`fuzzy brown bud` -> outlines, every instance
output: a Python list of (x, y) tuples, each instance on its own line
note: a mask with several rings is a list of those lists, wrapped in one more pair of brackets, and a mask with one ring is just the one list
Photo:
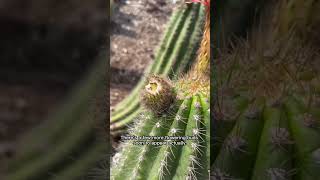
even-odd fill
[(142, 91), (141, 100), (142, 98), (142, 103), (145, 107), (153, 112), (158, 115), (166, 112), (175, 100), (176, 98), (176, 94), (173, 87), (169, 81), (168, 79), (159, 76), (153, 75), (151, 75), (151, 76), (147, 78), (147, 81), (144, 90)]

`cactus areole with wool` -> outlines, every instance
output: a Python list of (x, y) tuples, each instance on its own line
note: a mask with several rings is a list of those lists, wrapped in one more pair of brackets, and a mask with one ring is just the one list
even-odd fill
[[(282, 0), (275, 4), (271, 3), (265, 15), (261, 17), (261, 24), (252, 30), (247, 40), (238, 41), (236, 45), (227, 52), (222, 52), (215, 62), (214, 66), (217, 72), (214, 84), (217, 84), (218, 99), (215, 103), (212, 136), (212, 162), (211, 179), (218, 180), (320, 180), (320, 90), (319, 67), (320, 59), (319, 52), (302, 33), (296, 33), (301, 30), (291, 26), (301, 23), (302, 18), (297, 14), (292, 13), (298, 8), (302, 10), (314, 5), (315, 1), (292, 0), (292, 1)], [(271, 17), (270, 11), (273, 7), (275, 12)], [(295, 16), (299, 16), (299, 20), (295, 20)]]
[(207, 7), (206, 16), (205, 28), (202, 41), (199, 49), (197, 59), (192, 69), (187, 74), (182, 76), (179, 80), (172, 82), (165, 77), (154, 75), (148, 77), (141, 95), (141, 102), (144, 107), (144, 111), (129, 130), (129, 134), (121, 136), (122, 141), (119, 151), (113, 156), (111, 172), (111, 179), (116, 180), (154, 180), (163, 179), (168, 180), (172, 179), (176, 180), (195, 179), (209, 179), (210, 160), (210, 128), (210, 97), (209, 93), (210, 83), (209, 79), (210, 53), (210, 17), (209, 6), (210, 0), (206, 1), (198, 1)]

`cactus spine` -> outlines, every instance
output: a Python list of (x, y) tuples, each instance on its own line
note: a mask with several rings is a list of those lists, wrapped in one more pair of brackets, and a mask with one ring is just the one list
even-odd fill
[[(296, 10), (301, 8), (306, 12), (310, 12), (310, 1), (291, 0), (293, 1), (281, 1), (276, 5), (272, 4), (268, 9), (276, 7), (276, 16), (263, 18), (260, 26), (254, 30), (248, 40), (241, 40), (235, 43), (232, 50), (221, 54), (217, 61), (215, 84), (219, 84), (217, 91), (222, 93), (218, 104), (216, 105), (213, 136), (213, 146), (217, 148), (213, 155), (211, 178), (215, 180), (224, 179), (282, 180), (314, 180), (318, 179), (320, 166), (319, 162), (320, 136), (319, 121), (320, 123), (319, 94), (319, 68), (320, 58), (318, 49), (306, 40), (305, 31), (299, 28), (299, 24), (305, 24), (306, 18), (299, 19)], [(292, 5), (301, 4), (296, 7)]]
[[(146, 82), (144, 91), (142, 93), (142, 100), (147, 109), (135, 123), (129, 133), (130, 137), (136, 137), (138, 142), (139, 137), (153, 137), (149, 140), (142, 140), (143, 144), (137, 145), (130, 141), (123, 142), (119, 151), (113, 156), (113, 160), (111, 172), (111, 179), (118, 180), (133, 179), (131, 180), (158, 179), (209, 179), (210, 155), (210, 116), (209, 85), (210, 47), (210, 12), (208, 7), (206, 14), (206, 20), (203, 38), (195, 65), (189, 73), (175, 82), (173, 86), (168, 85), (169, 83), (163, 77), (157, 76), (153, 76)], [(170, 102), (166, 99), (170, 98)], [(162, 145), (154, 145), (158, 143)], [(171, 101), (172, 96), (174, 99)]]
[[(205, 173), (198, 171), (207, 166), (207, 150), (206, 125), (209, 121), (208, 112), (208, 103), (207, 99), (200, 95), (191, 98), (187, 98), (183, 100), (179, 100), (169, 109), (167, 114), (163, 114), (160, 118), (152, 113), (143, 115), (134, 127), (131, 134), (141, 137), (142, 136), (166, 137), (175, 136), (194, 136), (198, 139), (185, 141), (177, 140), (166, 141), (162, 140), (156, 140), (149, 142), (167, 142), (171, 144), (161, 146), (149, 145), (144, 145), (140, 146), (134, 145), (129, 142), (124, 143), (122, 151), (115, 155), (111, 173), (113, 179), (186, 179), (187, 176), (199, 177), (199, 173), (204, 177), (207, 173), (205, 168)], [(177, 145), (180, 143), (186, 143), (186, 145)]]
[(193, 76), (202, 76), (198, 78), (204, 78), (209, 77), (210, 71), (210, 27), (210, 1), (206, 1), (208, 2), (206, 11), (206, 19), (204, 27), (203, 37), (201, 43), (198, 56), (197, 61), (194, 68), (193, 72), (197, 74), (193, 74)]
[[(152, 64), (146, 69), (145, 74), (159, 74), (173, 78), (178, 74), (185, 72), (189, 68), (196, 56), (196, 49), (198, 49), (198, 44), (201, 39), (202, 24), (204, 19), (204, 14), (199, 4), (194, 4), (184, 8), (180, 8), (173, 14), (158, 50), (154, 63)], [(126, 99), (117, 105), (114, 111), (112, 112), (110, 129), (112, 134), (116, 134), (133, 122), (133, 121), (143, 109), (140, 104), (139, 99), (139, 92), (143, 89), (146, 78), (142, 78), (138, 84)]]

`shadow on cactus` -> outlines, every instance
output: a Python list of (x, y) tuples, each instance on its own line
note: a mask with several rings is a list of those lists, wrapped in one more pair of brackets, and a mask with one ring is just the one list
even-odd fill
[(193, 67), (187, 74), (172, 82), (165, 77), (154, 75), (150, 75), (144, 85), (144, 89), (141, 92), (141, 101), (144, 107), (144, 111), (129, 130), (129, 135), (122, 135), (122, 143), (119, 151), (113, 157), (111, 173), (111, 179), (118, 180), (139, 179), (143, 180), (160, 179), (209, 179), (210, 139), (210, 98), (209, 91), (210, 83), (209, 79), (210, 67), (210, 15), (208, 3), (211, 1), (198, 1), (208, 6), (206, 10), (206, 21), (203, 36), (197, 58)]

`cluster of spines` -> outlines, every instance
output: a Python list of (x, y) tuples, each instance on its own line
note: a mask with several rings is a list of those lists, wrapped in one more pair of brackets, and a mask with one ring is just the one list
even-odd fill
[[(168, 179), (173, 178), (188, 179), (201, 179), (201, 177), (208, 177), (208, 172), (209, 162), (207, 161), (209, 154), (209, 133), (207, 128), (210, 114), (208, 98), (201, 95), (179, 101), (176, 107), (172, 107), (169, 113), (164, 116), (160, 117), (157, 115), (147, 120), (145, 119), (140, 121), (140, 128), (144, 129), (142, 133), (134, 133), (135, 135), (164, 136), (194, 136), (195, 139), (185, 141), (186, 145), (164, 145), (160, 147), (156, 147), (151, 145), (145, 145), (138, 147), (132, 144), (126, 145), (119, 153), (122, 155), (116, 155), (119, 162), (113, 165), (112, 178), (117, 180), (124, 179), (129, 177), (133, 179)], [(142, 124), (149, 127), (149, 131), (146, 131), (146, 128)], [(133, 131), (137, 131), (139, 129), (135, 127)], [(176, 140), (170, 140), (171, 142)]]
[[(136, 161), (135, 156), (140, 153), (145, 153), (145, 151), (141, 151), (141, 147), (133, 145), (131, 141), (125, 141), (120, 144), (119, 150), (113, 157), (111, 173), (111, 179), (113, 179), (122, 178), (120, 177), (127, 174), (124, 174), (119, 171), (124, 169), (127, 170), (133, 169), (131, 168), (136, 166), (135, 165)], [(152, 129), (155, 124), (153, 120), (152, 114), (146, 112), (141, 114), (139, 118), (135, 121), (135, 125), (131, 127), (129, 131), (130, 135), (137, 136), (141, 136), (149, 134), (152, 130)], [(118, 176), (114, 175), (116, 174), (120, 174)], [(133, 158), (135, 160), (133, 160), (129, 158)]]
[(155, 113), (160, 115), (166, 112), (169, 107), (173, 104), (176, 99), (176, 94), (171, 82), (167, 79), (159, 76), (153, 75), (152, 75), (148, 77), (147, 83), (142, 93), (141, 97), (141, 101), (145, 108)]
[[(181, 142), (173, 140), (164, 140), (164, 142), (174, 144), (168, 144), (158, 147), (148, 144), (137, 147), (133, 144), (128, 145), (120, 151), (122, 158), (121, 166), (115, 165), (111, 174), (112, 179), (120, 180), (123, 179), (183, 179), (205, 179), (209, 177), (209, 173), (210, 139), (209, 133), (210, 131), (210, 122), (209, 95), (206, 93), (208, 89), (203, 90), (201, 86), (197, 86), (194, 91), (187, 96), (183, 95), (176, 98), (174, 92), (186, 91), (186, 89), (180, 88), (173, 89), (169, 84), (157, 77), (149, 80), (142, 95), (142, 101), (146, 108), (149, 109), (154, 116), (144, 123), (151, 125), (148, 132), (135, 127), (133, 131), (145, 132), (146, 136), (175, 136), (192, 137), (192, 139), (184, 140), (182, 145), (173, 145)], [(199, 7), (194, 6), (195, 10), (191, 16), (180, 16), (188, 22), (182, 30), (182, 35), (195, 30), (194, 26), (200, 21), (194, 20), (200, 18), (201, 11)], [(174, 49), (169, 48), (168, 52), (175, 54), (176, 59), (183, 59), (188, 53), (181, 54), (181, 48), (188, 44), (188, 40), (184, 38), (179, 38)], [(209, 68), (209, 59), (205, 57), (206, 67), (204, 68)], [(165, 56), (172, 56), (166, 52), (163, 59), (169, 59)], [(178, 38), (176, 32), (174, 32), (172, 38)], [(199, 82), (199, 75), (195, 83), (204, 84)], [(202, 73), (202, 69), (198, 69), (197, 73)], [(204, 39), (208, 40), (209, 36), (205, 35)], [(206, 78), (200, 82), (209, 80)], [(162, 93), (160, 89), (166, 89)], [(170, 107), (169, 104), (175, 104)], [(209, 43), (205, 43), (206, 47)], [(206, 94), (198, 94), (200, 92)], [(208, 87), (208, 82), (205, 86)], [(201, 76), (203, 78), (208, 76)]]
[(232, 179), (250, 179), (254, 180), (267, 179), (291, 179), (293, 178), (313, 180), (318, 177), (319, 173), (318, 169), (320, 168), (319, 160), (320, 144), (319, 114), (316, 115), (319, 110), (309, 110), (302, 102), (290, 97), (283, 104), (272, 107), (268, 106), (264, 107), (253, 119), (246, 117), (245, 113), (238, 118), (233, 128), (230, 132), (228, 136), (224, 138), (224, 142), (217, 156), (214, 160), (212, 172), (213, 179), (229, 178)]
[[(201, 39), (201, 32), (204, 15), (200, 5), (195, 4), (189, 6), (186, 8), (179, 9), (172, 17), (157, 54), (154, 63), (147, 68), (145, 74), (161, 74), (172, 79), (175, 74), (184, 72), (189, 68), (192, 63), (193, 59), (195, 59), (198, 47), (198, 43)], [(112, 134), (117, 134), (133, 121), (142, 110), (142, 109), (139, 103), (139, 91), (144, 87), (145, 78), (143, 78), (128, 97), (118, 105), (112, 113), (111, 120), (111, 128)]]
[(320, 130), (319, 126), (320, 120), (319, 111), (319, 107), (313, 107), (309, 108), (302, 102), (294, 98), (289, 98), (286, 103), (286, 109), (290, 123), (290, 131), (294, 140), (295, 146), (295, 151), (297, 154), (296, 163), (301, 165), (300, 166), (297, 172), (297, 176), (301, 179), (310, 179), (318, 177), (320, 173), (318, 170), (320, 169), (319, 157), (320, 145)]
[[(254, 56), (255, 52), (255, 47), (259, 47), (257, 44), (242, 52), (249, 52), (247, 56), (241, 53), (237, 54), (237, 50), (233, 51), (233, 57), (243, 60), (249, 64), (230, 61), (226, 58), (222, 60), (231, 65), (228, 69), (224, 69), (220, 66), (216, 67), (227, 73), (224, 77), (222, 72), (216, 76), (230, 87), (239, 89), (232, 89), (237, 92), (241, 91), (241, 88), (248, 92), (250, 88), (257, 89), (251, 81), (256, 79), (266, 85), (265, 88), (275, 87), (273, 91), (265, 96), (269, 103), (264, 110), (260, 112), (262, 116), (263, 126), (254, 163), (246, 178), (218, 166), (213, 166), (212, 174), (212, 179), (304, 179), (313, 180), (318, 179), (320, 166), (319, 161), (320, 143), (319, 132), (319, 107), (314, 103), (316, 90), (319, 83), (318, 79), (313, 77), (318, 72), (308, 65), (303, 67), (299, 66), (301, 62), (305, 61), (304, 65), (314, 63), (319, 60), (312, 52), (293, 44), (293, 41), (286, 39), (282, 35), (288, 35), (293, 30), (298, 30), (294, 38), (300, 38), (300, 33), (305, 34), (309, 28), (305, 28), (304, 24), (310, 21), (305, 19), (316, 17), (308, 15), (316, 5), (316, 1), (311, 0), (309, 1), (291, 0), (293, 1), (280, 1), (286, 9), (279, 10), (277, 14), (287, 19), (282, 19), (272, 18), (272, 21), (279, 21), (280, 28), (284, 28), (282, 32), (278, 33), (278, 26), (274, 26), (270, 25), (273, 31), (272, 38), (284, 40), (288, 44), (275, 43), (271, 43), (272, 48), (267, 47), (265, 40), (259, 38), (269, 36), (270, 32), (259, 34), (253, 38), (261, 47), (256, 51), (259, 56)], [(213, 156), (221, 156), (221, 151), (221, 146), (227, 146), (228, 137), (229, 133), (233, 131), (232, 127), (240, 123), (241, 110), (237, 110), (236, 120), (226, 121), (220, 121), (215, 119), (213, 135), (219, 151), (213, 153)], [(284, 91), (276, 85), (271, 84), (278, 81), (274, 78), (265, 84), (262, 79), (259, 73), (262, 72), (268, 75), (279, 73), (280, 71), (273, 68), (271, 73), (268, 73), (267, 63), (272, 62), (277, 61), (277, 66), (286, 68), (288, 74), (276, 76), (282, 78), (287, 76), (294, 75), (288, 79), (280, 79), (285, 83)], [(241, 68), (243, 75), (247, 66), (254, 73), (246, 75), (241, 78), (235, 78), (234, 83), (229, 80), (237, 76), (235, 72)], [(238, 138), (237, 143), (229, 142), (229, 144), (235, 144), (242, 149), (246, 149), (250, 141)], [(282, 104), (280, 107), (269, 107), (276, 103)], [(291, 98), (287, 98), (293, 94), (296, 96), (296, 102)], [(295, 55), (299, 55), (297, 63), (293, 61)], [(238, 83), (243, 81), (251, 82), (245, 85)], [(298, 65), (297, 69), (291, 70), (290, 67)], [(232, 103), (227, 103), (227, 109), (231, 107)], [(300, 86), (303, 90), (297, 90), (296, 86)], [(237, 154), (232, 156), (235, 159), (240, 156)], [(269, 11), (266, 17), (271, 19)], [(297, 46), (296, 50), (292, 50), (292, 46)], [(276, 57), (280, 54), (286, 54), (281, 57)], [(281, 53), (283, 47), (286, 53)], [(298, 29), (292, 27), (297, 24)], [(263, 63), (260, 59), (267, 60)], [(311, 82), (316, 82), (310, 87)], [(244, 172), (239, 166), (239, 171)], [(259, 95), (251, 95), (256, 98)], [(304, 104), (302, 99), (307, 100)], [(288, 59), (283, 59), (282, 57), (288, 57)], [(257, 66), (252, 64), (258, 62)], [(280, 62), (284, 64), (279, 66)], [(295, 81), (292, 84), (291, 79)], [(299, 26), (303, 25), (300, 30)], [(230, 24), (234, 25), (236, 22)]]

